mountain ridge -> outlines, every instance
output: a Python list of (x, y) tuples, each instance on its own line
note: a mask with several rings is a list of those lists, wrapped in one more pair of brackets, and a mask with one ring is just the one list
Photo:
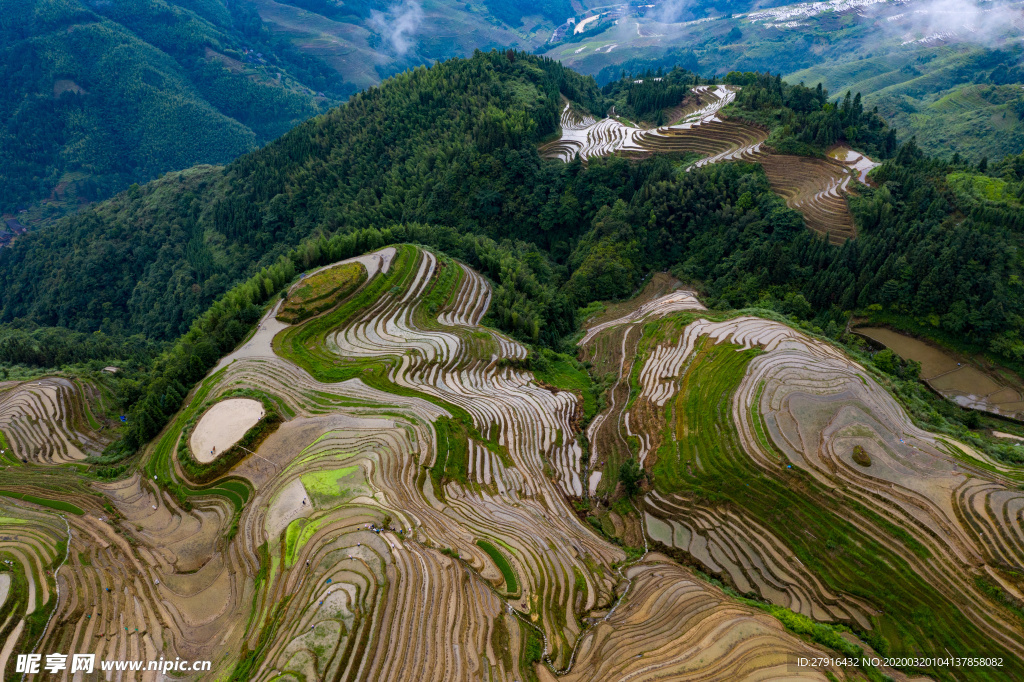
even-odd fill
[[(283, 68), (299, 71), (321, 89), (333, 83), (336, 77), (305, 61), (301, 56), (286, 54), (273, 66), (259, 50), (270, 48), (258, 24), (250, 25), (236, 3), (195, 3), (210, 19), (190, 9), (188, 3), (169, 4), (152, 0), (102, 3), (92, 6), (75, 0), (65, 3), (6, 0), (0, 4), (0, 77), (8, 84), (0, 98), (0, 211), (12, 212), (44, 199), (72, 210), (80, 202), (105, 198), (135, 182), (200, 163), (224, 163), (275, 138), (320, 110), (332, 100), (317, 95)], [(28, 219), (35, 222), (40, 212), (36, 209)]]

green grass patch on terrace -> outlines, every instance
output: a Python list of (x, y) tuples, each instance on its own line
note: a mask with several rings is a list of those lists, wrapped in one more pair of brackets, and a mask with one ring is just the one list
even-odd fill
[(513, 595), (519, 593), (519, 587), (516, 575), (509, 561), (499, 549), (486, 540), (479, 539), (476, 543), (494, 562), (504, 578), (507, 593)]
[(443, 496), (443, 484), (449, 480), (456, 480), (463, 484), (468, 482), (468, 441), (470, 428), (462, 420), (441, 416), (434, 423), (438, 452), (434, 463), (430, 470), (431, 478), (435, 487), (435, 491)]
[(571, 392), (583, 398), (584, 422), (588, 422), (596, 415), (598, 406), (598, 397), (593, 379), (581, 363), (568, 355), (541, 348), (535, 355), (532, 362), (534, 378), (543, 385), (549, 385), (561, 390)]
[(287, 527), (285, 534), (285, 546), (284, 551), (285, 563), (285, 567), (289, 568), (294, 565), (297, 552), (300, 550), (304, 543), (301, 542), (301, 538), (304, 534), (305, 529), (309, 524), (309, 520), (305, 518), (299, 518), (290, 522)]
[[(891, 528), (866, 515), (798, 469), (765, 472), (755, 466), (741, 446), (732, 415), (732, 398), (751, 360), (760, 352), (755, 349), (741, 351), (733, 344), (717, 344), (693, 360), (686, 372), (692, 375), (676, 402), (676, 419), (685, 419), (687, 427), (679, 445), (684, 461), (694, 462), (690, 469), (671, 457), (660, 458), (654, 467), (653, 485), (660, 493), (677, 493), (699, 505), (729, 505), (768, 528), (831, 590), (849, 594), (880, 607), (870, 638), (884, 648), (890, 641), (893, 656), (944, 648), (985, 656), (1004, 655), (1006, 668), (972, 669), (973, 680), (1015, 679), (1024, 676), (1024, 663), (1010, 655), (962, 615), (960, 608), (908, 565), (908, 558), (928, 550), (890, 534)], [(890, 535), (906, 552), (896, 551), (874, 539), (874, 535)], [(945, 669), (927, 669), (937, 679), (955, 679)], [(876, 527), (870, 532), (864, 528), (867, 523)]]
[(769, 437), (764, 421), (763, 415), (760, 411), (760, 404), (764, 389), (766, 384), (763, 380), (758, 386), (750, 410), (750, 416), (754, 429), (755, 435), (764, 452), (775, 454), (780, 461), (784, 461), (785, 457), (778, 450)]
[(39, 497), (31, 494), (2, 490), (0, 490), (0, 496), (13, 498), (36, 504), (60, 511), (70, 513), (81, 516), (85, 513), (82, 509), (68, 502)]
[(372, 491), (367, 491), (361, 467), (355, 465), (336, 469), (314, 471), (300, 476), (303, 486), (309, 495), (311, 503), (317, 507), (334, 507), (349, 500), (353, 497), (364, 492), (372, 497)]
[(359, 467), (351, 466), (338, 469), (312, 472), (301, 476), (303, 486), (308, 493), (326, 496), (339, 496), (341, 491), (340, 482)]
[(3, 432), (0, 430), (0, 449), (3, 453), (0, 457), (0, 462), (13, 466), (21, 466), (22, 462), (16, 457)]
[(367, 280), (367, 272), (362, 263), (355, 262), (329, 268), (301, 279), (294, 291), (283, 302), (277, 316), (278, 320), (291, 324), (295, 324), (330, 309), (351, 294)]
[(540, 633), (534, 627), (521, 623), (520, 627), (521, 631), (521, 638), (523, 642), (520, 658), (520, 668), (523, 672), (525, 678), (529, 680), (537, 680), (538, 678), (532, 667), (541, 661), (544, 653), (544, 641)]
[(416, 307), (414, 322), (425, 328), (438, 328), (437, 314), (454, 299), (465, 273), (454, 260), (443, 254), (433, 252), (437, 259), (434, 276), (429, 290)]
[(98, 431), (103, 427), (95, 417), (92, 412), (85, 384), (80, 378), (76, 377), (72, 381), (80, 393), (82, 410), (87, 421), (93, 430)]

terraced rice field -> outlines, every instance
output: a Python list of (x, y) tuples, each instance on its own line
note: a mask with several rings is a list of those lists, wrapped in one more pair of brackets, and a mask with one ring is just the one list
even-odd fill
[[(596, 353), (609, 342), (622, 343), (624, 400), (611, 400), (608, 410), (594, 421), (591, 450), (609, 458), (636, 457), (650, 470), (654, 487), (644, 498), (645, 526), (650, 537), (677, 558), (719, 577), (736, 589), (820, 621), (847, 624), (875, 646), (884, 641), (893, 652), (910, 650), (933, 637), (962, 647), (999, 649), (1019, 667), (1024, 650), (1021, 617), (998, 595), (1020, 595), (1024, 552), (1024, 497), (1017, 473), (997, 466), (962, 443), (918, 429), (894, 399), (875, 382), (868, 371), (825, 342), (810, 338), (780, 323), (752, 317), (674, 313), (602, 325), (587, 334), (585, 351)], [(979, 679), (1011, 679), (1020, 672), (979, 672)], [(854, 461), (855, 447), (870, 455), (868, 467)]]
[(680, 115), (680, 120), (674, 124), (653, 129), (644, 129), (625, 125), (610, 116), (597, 122), (592, 116), (577, 116), (568, 100), (563, 110), (560, 123), (562, 134), (560, 139), (540, 147), (542, 155), (568, 162), (578, 155), (582, 159), (617, 153), (645, 155), (659, 151), (689, 151), (707, 154), (711, 156), (747, 147), (754, 148), (767, 137), (766, 132), (754, 127), (723, 121), (719, 116), (719, 111), (735, 99), (735, 91), (727, 86), (696, 86), (692, 93), (704, 103), (699, 107), (682, 109), (676, 113)]
[(773, 189), (784, 198), (789, 207), (803, 214), (808, 228), (838, 243), (857, 237), (846, 199), (852, 181), (867, 182), (867, 174), (876, 164), (858, 152), (844, 147), (833, 151), (834, 158), (823, 159), (776, 154), (765, 143), (769, 135), (766, 129), (725, 116), (720, 111), (735, 99), (735, 90), (730, 86), (696, 86), (691, 93), (698, 103), (669, 110), (672, 119), (678, 117), (680, 122), (648, 130), (626, 125), (610, 116), (598, 121), (591, 116), (577, 114), (568, 100), (561, 115), (561, 138), (540, 147), (542, 156), (568, 162), (577, 157), (584, 159), (616, 154), (638, 159), (656, 153), (696, 153), (703, 157), (687, 166), (688, 170), (722, 162), (737, 161), (760, 163), (765, 170)]
[(774, 154), (768, 154), (757, 160), (765, 170), (773, 190), (785, 199), (789, 207), (803, 214), (807, 227), (816, 233), (827, 236), (832, 243), (840, 244), (846, 240), (856, 238), (856, 229), (848, 207), (846, 196), (851, 182), (857, 179), (857, 172), (834, 160)]
[[(712, 314), (691, 293), (660, 277), (642, 301), (612, 309), (586, 332), (583, 351), (620, 374), (605, 409), (589, 425), (590, 458), (583, 457), (580, 396), (540, 384), (516, 362), (528, 354), (520, 343), (479, 324), (491, 300), (491, 284), (461, 262), (404, 244), (358, 258), (367, 278), (334, 307), (295, 325), (278, 320), (280, 301), (267, 311), (254, 335), (227, 357), (193, 390), (180, 414), (145, 451), (138, 471), (109, 482), (80, 478), (64, 467), (20, 466), (6, 471), (5, 485), (25, 499), (0, 498), (0, 576), (10, 574), (8, 596), (0, 605), (1, 667), (9, 678), (14, 654), (29, 651), (95, 653), (101, 658), (208, 658), (215, 670), (184, 679), (303, 680), (778, 679), (845, 679), (843, 668), (792, 667), (794, 657), (816, 658), (826, 650), (792, 632), (755, 602), (741, 602), (694, 573), (685, 563), (720, 577), (735, 588), (821, 621), (851, 624), (862, 636), (881, 631), (896, 646), (910, 636), (968, 651), (980, 641), (1010, 660), (1007, 668), (982, 679), (1010, 679), (1020, 671), (1021, 639), (1011, 611), (993, 601), (991, 588), (1014, 590), (1024, 547), (1019, 521), (1024, 495), (958, 445), (915, 430), (893, 400), (838, 351), (774, 322)], [(210, 408), (241, 396), (257, 396), (285, 421), (224, 475), (202, 486), (190, 481), (178, 459), (179, 443)], [(656, 543), (660, 551), (624, 550), (579, 516), (571, 503), (605, 491), (615, 459), (635, 451), (653, 472), (656, 487), (640, 502), (640, 544)], [(891, 567), (881, 602), (858, 570), (877, 577), (882, 563)], [(868, 472), (848, 461), (855, 443), (872, 454)], [(935, 629), (925, 631), (907, 613), (927, 608)], [(39, 504), (48, 495), (77, 507), (80, 514)], [(834, 522), (844, 537), (831, 539), (823, 524)]]
[(39, 464), (54, 465), (83, 460), (87, 455), (100, 453), (113, 439), (104, 432), (92, 413), (100, 392), (94, 387), (58, 377), (37, 380), (0, 383), (0, 431), (15, 460)]

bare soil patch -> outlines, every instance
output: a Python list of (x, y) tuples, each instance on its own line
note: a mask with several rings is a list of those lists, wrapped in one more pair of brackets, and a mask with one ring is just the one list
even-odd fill
[(84, 88), (83, 88), (74, 81), (69, 79), (59, 79), (54, 82), (53, 89), (53, 96), (55, 99), (60, 97), (64, 92), (72, 92), (76, 94), (88, 94)]
[(921, 378), (927, 380), (956, 369), (960, 365), (954, 357), (943, 351), (922, 341), (885, 328), (859, 327), (854, 330), (864, 336), (884, 345), (902, 358), (915, 360), (921, 364)]
[(584, 326), (591, 327), (621, 318), (637, 310), (645, 304), (682, 286), (682, 282), (667, 273), (655, 273), (637, 296), (626, 301), (608, 304), (601, 313), (586, 321)]
[(308, 494), (300, 479), (296, 477), (282, 489), (272, 501), (267, 513), (265, 524), (268, 540), (280, 535), (291, 522), (297, 518), (312, 515), (314, 506), (308, 502)]
[(189, 443), (194, 456), (200, 463), (207, 464), (215, 460), (218, 453), (222, 453), (238, 442), (247, 431), (258, 423), (264, 412), (263, 406), (259, 401), (247, 398), (233, 398), (216, 404), (206, 412), (195, 427)]
[(206, 59), (220, 63), (231, 72), (236, 74), (241, 73), (246, 69), (243, 63), (224, 54), (216, 51), (207, 46), (204, 53)]

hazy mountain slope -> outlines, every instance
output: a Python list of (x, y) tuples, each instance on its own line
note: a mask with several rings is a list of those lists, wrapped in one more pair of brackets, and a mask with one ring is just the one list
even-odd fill
[[(0, 0), (0, 106), (0, 211), (10, 211), (52, 194), (55, 199), (77, 196), (87, 200), (105, 197), (133, 182), (148, 180), (163, 172), (203, 163), (224, 163), (276, 137), (317, 112), (328, 102), (290, 74), (324, 88), (336, 82), (336, 77), (299, 54), (290, 59), (243, 54), (246, 48), (268, 44), (257, 18), (239, 11), (236, 3), (217, 0), (170, 3), (159, 0), (121, 0), (90, 5), (76, 0)], [(245, 33), (257, 38), (250, 45)]]
[[(239, 0), (258, 11), (262, 19), (275, 35), (288, 40), (298, 50), (323, 60), (349, 81), (365, 87), (407, 67), (456, 56), (468, 56), (476, 49), (507, 48), (541, 50), (558, 35), (572, 37), (569, 21), (581, 22), (594, 11), (605, 12), (628, 5), (610, 5), (602, 0), (409, 0), (360, 0), (354, 3), (335, 0)], [(765, 5), (781, 4), (777, 1), (725, 3), (721, 0), (699, 0), (683, 5), (671, 2), (685, 19)], [(633, 11), (647, 11), (634, 4)]]
[(823, 83), (832, 93), (861, 92), (868, 106), (877, 106), (904, 139), (928, 131), (928, 141), (921, 144), (930, 153), (960, 153), (976, 161), (983, 156), (994, 158), (1021, 151), (1024, 132), (1015, 104), (1024, 76), (1016, 67), (1021, 59), (1019, 40), (1024, 27), (1021, 2), (950, 3), (922, 0), (899, 2), (849, 0), (842, 2), (806, 3), (763, 3), (710, 7), (704, 4), (655, 3), (654, 7), (607, 8), (580, 33), (568, 32), (562, 41), (545, 47), (543, 53), (585, 73), (594, 74), (601, 84), (618, 78), (622, 71), (633, 72), (679, 65), (703, 74), (753, 70), (784, 74), (789, 82)]
[(905, 139), (916, 135), (921, 148), (930, 153), (947, 155), (956, 152), (975, 160), (982, 157), (997, 158), (1024, 148), (1024, 92), (1021, 85), (1024, 75), (1020, 66), (1021, 50), (995, 51), (962, 46), (930, 47), (903, 53), (879, 55), (846, 62), (821, 64), (790, 74), (789, 81), (822, 82), (831, 92), (863, 92), (866, 106), (876, 106)]
[(408, 67), (458, 56), (469, 56), (475, 49), (512, 48), (531, 50), (545, 41), (555, 27), (574, 12), (565, 0), (553, 3), (493, 1), (489, 3), (454, 0), (405, 0), (398, 2), (371, 0), (367, 2), (343, 3), (325, 0), (241, 0), (255, 8), (276, 37), (288, 41), (298, 50), (322, 60), (348, 81), (365, 88)]

